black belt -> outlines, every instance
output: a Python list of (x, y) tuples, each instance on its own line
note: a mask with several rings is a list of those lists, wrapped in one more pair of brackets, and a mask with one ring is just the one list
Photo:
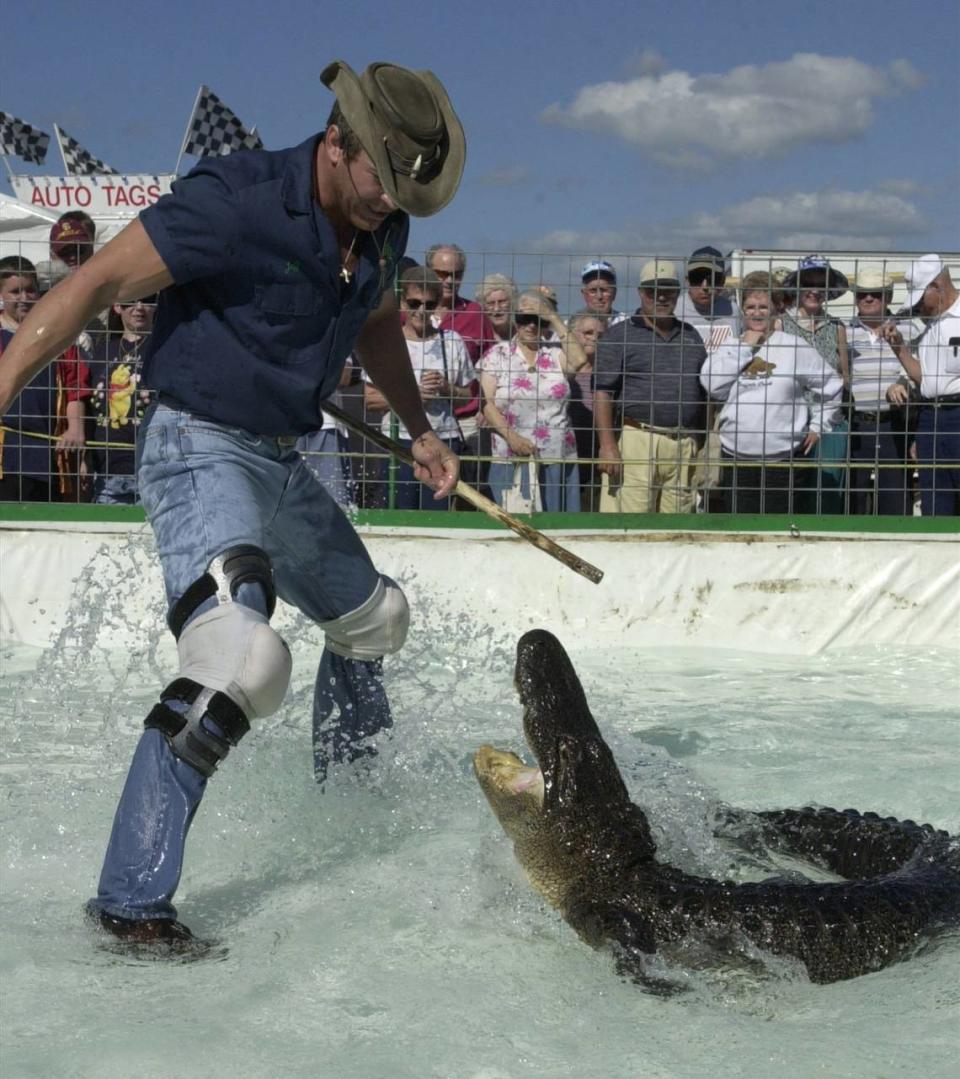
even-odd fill
[(946, 395), (931, 399), (923, 398), (924, 404), (936, 405), (951, 404), (960, 404), (960, 394), (953, 394), (951, 395)]

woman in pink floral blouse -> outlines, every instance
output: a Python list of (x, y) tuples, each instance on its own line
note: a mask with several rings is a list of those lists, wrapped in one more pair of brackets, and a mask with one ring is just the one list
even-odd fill
[[(515, 315), (516, 333), (512, 339), (492, 346), (478, 363), (484, 404), (483, 415), (493, 432), (492, 462), (487, 480), (497, 502), (503, 505), (504, 493), (514, 486), (516, 465), (532, 457), (538, 460), (538, 477), (544, 511), (580, 511), (579, 473), (575, 437), (566, 415), (570, 394), (568, 378), (586, 362), (583, 348), (541, 293), (527, 291), (519, 297)], [(557, 337), (547, 342), (543, 338), (549, 327)], [(527, 469), (520, 472), (521, 484), (527, 485)]]

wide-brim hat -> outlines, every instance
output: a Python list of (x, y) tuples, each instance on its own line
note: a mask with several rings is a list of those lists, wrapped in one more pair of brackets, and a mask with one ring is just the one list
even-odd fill
[(892, 293), (898, 277), (902, 279), (902, 275), (896, 275), (884, 269), (866, 268), (857, 271), (851, 282), (851, 286), (854, 293), (866, 291)]
[(804, 287), (810, 287), (811, 279), (817, 282), (813, 287), (826, 289), (828, 300), (835, 300), (849, 290), (849, 282), (844, 274), (830, 266), (827, 260), (818, 255), (810, 255), (801, 259), (798, 269), (791, 272), (783, 282), (783, 288), (789, 291), (798, 290)]
[(388, 63), (373, 63), (359, 76), (342, 60), (331, 62), (321, 73), (321, 80), (336, 96), (344, 118), (373, 163), (384, 191), (400, 208), (417, 217), (431, 216), (448, 204), (458, 188), (465, 163), (465, 139), (463, 128), (441, 83), (431, 71), (416, 71)]

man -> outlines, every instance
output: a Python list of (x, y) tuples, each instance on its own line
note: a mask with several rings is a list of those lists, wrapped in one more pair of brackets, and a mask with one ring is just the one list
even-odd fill
[(617, 276), (614, 267), (606, 260), (599, 259), (590, 261), (583, 266), (581, 273), (582, 283), (581, 294), (584, 300), (585, 306), (580, 313), (589, 313), (601, 319), (606, 328), (626, 320), (627, 315), (614, 309), (613, 305), (617, 294)]
[[(596, 353), (594, 410), (598, 436), (601, 480), (600, 512), (692, 512), (695, 502), (694, 474), (698, 448), (705, 436), (706, 398), (698, 377), (707, 353), (696, 330), (673, 316), (681, 286), (674, 262), (653, 259), (642, 267), (639, 291), (641, 307), (633, 317), (606, 331), (599, 340)], [(616, 400), (623, 429), (618, 444), (614, 406)]]
[(464, 300), (459, 294), (467, 264), (465, 252), (456, 244), (435, 244), (428, 249), (425, 259), (426, 267), (434, 272), (441, 282), (443, 291), (440, 305), (435, 314), (435, 323), (438, 329), (455, 332), (460, 336), (466, 345), (471, 362), (476, 363), (485, 350), (498, 340), (496, 333), (477, 302)]
[(294, 148), (209, 157), (36, 306), (0, 366), (0, 407), (75, 335), (92, 313), (110, 304), (161, 291), (143, 380), (159, 397), (141, 425), (139, 492), (156, 537), (181, 667), (148, 717), (118, 808), (96, 899), (87, 908), (104, 929), (127, 942), (157, 942), (173, 950), (197, 946), (173, 907), (187, 831), (211, 775), (256, 719), (277, 711), (290, 678), (290, 652), (269, 624), (277, 595), (296, 606), (326, 631), (313, 708), (316, 768), (322, 778), (329, 760), (348, 760), (368, 750), (362, 740), (392, 724), (381, 678), (381, 656), (402, 647), (410, 614), (398, 585), (377, 573), (349, 521), (292, 448), (299, 435), (318, 428), (321, 400), (334, 391), (352, 349), (411, 432), (416, 477), (445, 497), (457, 481), (458, 458), (432, 433), (412, 374), (392, 291), (393, 274), (408, 238), (408, 213), (426, 217), (446, 206), (458, 187), (465, 155), (464, 133), (443, 87), (431, 72), (374, 63), (360, 76), (336, 60), (320, 76), (338, 99), (323, 131)]
[(887, 398), (888, 390), (899, 381), (902, 369), (897, 357), (883, 336), (883, 328), (892, 317), (890, 309), (894, 285), (892, 277), (884, 268), (866, 267), (858, 270), (852, 284), (856, 313), (846, 327), (849, 373), (849, 391), (853, 400), (850, 421), (850, 509), (853, 514), (908, 515), (912, 508), (907, 452), (908, 436), (908, 415), (906, 406), (892, 405)]
[[(893, 321), (886, 323), (882, 331), (910, 380), (918, 386), (922, 400), (917, 427), (916, 444), (920, 478), (921, 513), (925, 516), (960, 515), (960, 294), (952, 281), (950, 273), (938, 255), (929, 253), (911, 263), (905, 275), (907, 303), (902, 313), (918, 316), (928, 322), (914, 353)], [(891, 400), (902, 400), (907, 395), (901, 386), (898, 396), (891, 390)]]
[(677, 318), (693, 326), (700, 335), (708, 352), (726, 343), (732, 342), (739, 335), (739, 318), (737, 308), (723, 290), (726, 278), (725, 260), (720, 251), (707, 245), (694, 251), (687, 262), (686, 277), (688, 288), (681, 296), (675, 313)]

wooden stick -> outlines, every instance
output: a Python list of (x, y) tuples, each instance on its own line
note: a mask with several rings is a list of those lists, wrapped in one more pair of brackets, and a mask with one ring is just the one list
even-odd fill
[[(524, 539), (594, 583), (599, 583), (603, 577), (603, 571), (569, 551), (526, 523), (513, 516), (464, 481), (459, 479), (453, 493), (512, 530)], [(352, 431), (379, 446), (409, 465), (415, 464), (412, 453), (393, 439), (367, 424), (351, 416), (327, 400), (321, 405), (324, 411)]]

